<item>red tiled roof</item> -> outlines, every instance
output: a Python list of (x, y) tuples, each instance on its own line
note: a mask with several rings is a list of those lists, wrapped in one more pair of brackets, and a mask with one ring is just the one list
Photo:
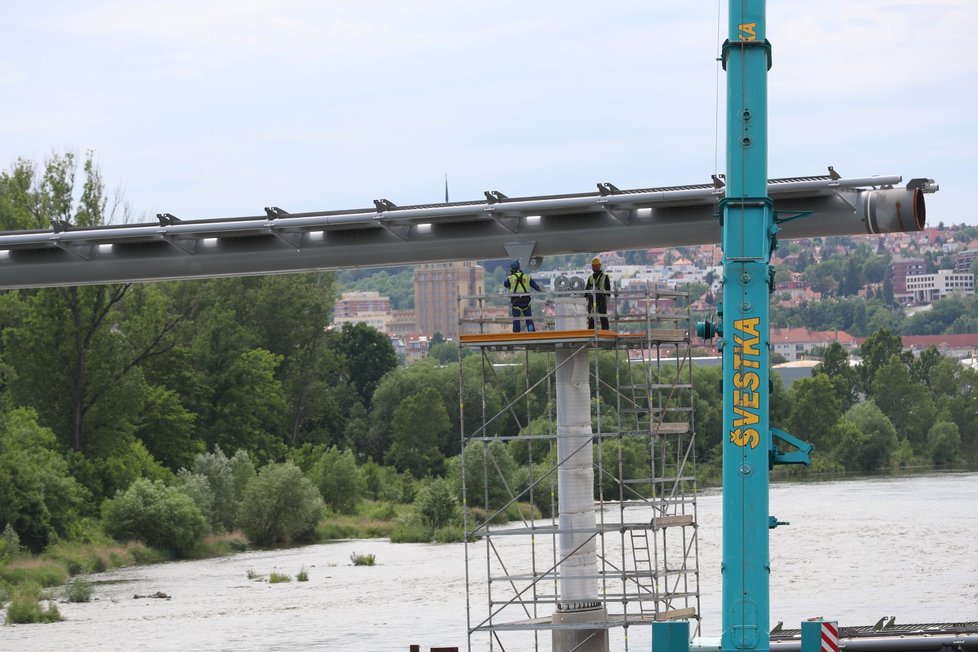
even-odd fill
[(853, 337), (844, 331), (811, 331), (806, 328), (800, 327), (795, 328), (771, 328), (771, 343), (795, 343), (799, 344), (804, 343), (822, 343), (829, 344), (834, 341), (838, 341), (841, 344), (853, 344), (857, 341)]

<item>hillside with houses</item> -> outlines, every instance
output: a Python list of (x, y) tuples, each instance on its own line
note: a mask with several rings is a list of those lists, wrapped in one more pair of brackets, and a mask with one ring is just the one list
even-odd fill
[[(938, 225), (920, 232), (872, 236), (815, 238), (780, 242), (772, 258), (775, 271), (772, 305), (772, 352), (778, 362), (817, 359), (829, 344), (837, 341), (853, 353), (870, 334), (885, 329), (903, 336), (904, 349), (918, 352), (933, 346), (945, 356), (972, 361), (978, 351), (978, 309), (975, 302), (975, 275), (978, 262), (978, 227)], [(441, 263), (337, 275), (339, 293), (333, 314), (334, 328), (346, 323), (364, 322), (387, 334), (400, 354), (408, 360), (424, 358), (432, 345), (458, 338), (460, 316), (465, 319), (470, 306), (458, 297), (499, 294), (507, 272), (505, 260), (479, 263)], [(699, 246), (619, 252), (598, 252), (617, 289), (626, 290), (652, 286), (688, 288), (694, 314), (715, 314), (721, 293), (722, 251), (718, 245)], [(549, 258), (531, 274), (547, 293), (558, 278), (587, 278), (589, 254)], [(507, 309), (500, 304), (488, 316), (482, 306), (482, 316), (501, 330), (507, 328)], [(702, 355), (716, 354), (709, 343), (703, 343)], [(622, 302), (617, 311), (642, 309)]]

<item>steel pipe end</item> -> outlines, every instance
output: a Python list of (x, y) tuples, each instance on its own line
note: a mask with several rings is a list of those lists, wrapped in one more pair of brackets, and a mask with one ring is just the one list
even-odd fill
[(874, 234), (905, 232), (915, 232), (923, 230), (926, 224), (926, 212), (924, 194), (921, 188), (884, 188), (865, 192), (867, 233)]

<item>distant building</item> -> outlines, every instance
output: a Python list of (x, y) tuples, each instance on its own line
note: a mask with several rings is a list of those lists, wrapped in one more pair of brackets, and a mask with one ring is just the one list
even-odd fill
[(912, 300), (912, 294), (908, 293), (906, 285), (906, 280), (907, 276), (925, 274), (927, 270), (926, 261), (921, 258), (904, 258), (896, 257), (892, 263), (892, 281), (893, 295), (896, 300), (906, 302)]
[(811, 331), (806, 328), (771, 328), (771, 348), (772, 352), (781, 354), (789, 362), (807, 358), (814, 350), (827, 348), (832, 342), (838, 342), (848, 350), (855, 348), (856, 340), (845, 331)]
[(347, 324), (364, 323), (382, 332), (388, 332), (388, 327), (391, 317), (391, 305), (389, 297), (381, 296), (378, 292), (369, 291), (365, 292), (343, 292), (340, 300), (335, 303), (333, 310), (333, 326), (338, 327)]
[(404, 309), (400, 310), (392, 310), (391, 317), (388, 327), (388, 333), (393, 336), (402, 337), (418, 332), (416, 313), (415, 309)]
[(918, 336), (902, 336), (903, 350), (909, 350), (918, 355), (924, 350), (934, 347), (944, 356), (957, 359), (970, 359), (978, 356), (978, 334), (953, 334)]
[(466, 299), (460, 307), (459, 297), (471, 297), (484, 294), (485, 272), (482, 267), (472, 262), (453, 262), (451, 263), (436, 263), (419, 265), (414, 271), (415, 301), (415, 308), (418, 331), (425, 334), (432, 335), (437, 332), (447, 339), (457, 340), (459, 333), (459, 318), (460, 308), (477, 308), (478, 299)]
[(955, 254), (955, 263), (954, 272), (967, 273), (971, 271), (971, 268), (974, 261), (978, 256), (978, 249), (969, 249)]
[(910, 296), (912, 301), (919, 304), (930, 303), (950, 295), (973, 296), (975, 288), (974, 275), (970, 273), (960, 273), (953, 270), (940, 270), (934, 274), (908, 275), (905, 280), (906, 291)]

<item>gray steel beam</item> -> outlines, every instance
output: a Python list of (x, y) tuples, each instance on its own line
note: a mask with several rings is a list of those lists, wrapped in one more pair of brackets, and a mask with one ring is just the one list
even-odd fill
[[(486, 201), (399, 207), (379, 199), (375, 209), (290, 214), (270, 207), (264, 216), (183, 221), (162, 213), (158, 223), (0, 233), (0, 289), (7, 289), (253, 275), (507, 257), (507, 249), (532, 250), (534, 256), (704, 244), (719, 242), (716, 202), (722, 197), (721, 183), (623, 191), (601, 183), (600, 192), (510, 199), (498, 193), (486, 193)], [(937, 191), (934, 182), (916, 180), (905, 187), (893, 187), (902, 180), (899, 176), (841, 179), (834, 176), (770, 180), (769, 193), (783, 222), (778, 238), (796, 238), (921, 230), (926, 220), (923, 193)]]

